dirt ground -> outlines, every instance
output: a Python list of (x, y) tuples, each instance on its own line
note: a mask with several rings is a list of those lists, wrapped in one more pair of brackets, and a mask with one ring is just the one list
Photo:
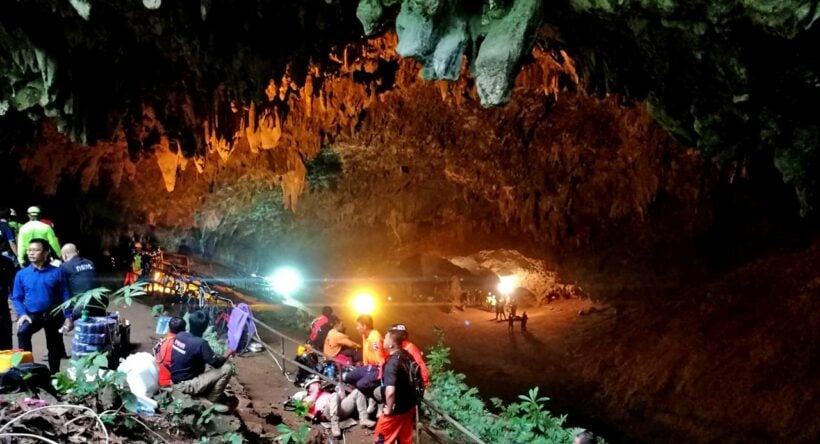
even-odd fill
[[(467, 384), (478, 387), (485, 400), (496, 396), (510, 401), (535, 385), (551, 399), (547, 407), (556, 414), (568, 414), (568, 424), (595, 430), (612, 442), (775, 442), (790, 434), (795, 442), (816, 442), (820, 404), (817, 394), (817, 350), (820, 314), (814, 302), (820, 295), (820, 241), (806, 250), (778, 252), (708, 283), (695, 285), (676, 297), (652, 303), (631, 303), (609, 307), (578, 299), (560, 300), (541, 307), (520, 307), (529, 315), (528, 332), (521, 332), (518, 324), (510, 335), (506, 323), (493, 321), (494, 314), (474, 307), (460, 310), (433, 303), (395, 303), (385, 300), (374, 315), (376, 328), (383, 331), (392, 323), (406, 323), (413, 341), (426, 350), (436, 339), (434, 328), (441, 329), (452, 352), (453, 368), (467, 375)], [(238, 411), (249, 430), (257, 434), (259, 442), (269, 442), (279, 421), (293, 427), (302, 420), (283, 410), (283, 402), (297, 390), (266, 353), (234, 359), (238, 370), (235, 389), (248, 395)], [(119, 309), (132, 323), (132, 340), (146, 350), (156, 339), (147, 304)], [(303, 299), (305, 309), (316, 314), (327, 303), (343, 318), (350, 336), (355, 338), (354, 315), (346, 295), (339, 294)], [(348, 442), (372, 442), (372, 435), (357, 428), (345, 436)], [(34, 343), (36, 359), (44, 352), (43, 334), (37, 334)], [(257, 317), (272, 324), (274, 316), (260, 305)], [(274, 325), (295, 338), (304, 338), (308, 333)], [(278, 349), (279, 341), (262, 330), (263, 339)], [(295, 356), (295, 345), (285, 344), (286, 355)], [(594, 313), (587, 314), (593, 306), (601, 310)]]

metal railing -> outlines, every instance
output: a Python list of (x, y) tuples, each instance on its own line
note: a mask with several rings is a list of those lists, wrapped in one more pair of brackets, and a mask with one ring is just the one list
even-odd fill
[[(285, 367), (285, 363), (288, 362), (328, 382), (336, 384), (341, 384), (349, 388), (352, 388), (341, 380), (341, 372), (337, 381), (290, 358), (285, 355), (285, 341), (287, 340), (296, 345), (303, 345), (303, 341), (299, 341), (275, 329), (269, 325), (253, 317), (253, 319), (256, 325), (277, 336), (281, 339), (281, 351), (278, 351), (265, 342), (257, 335), (257, 339), (273, 357), (273, 355), (279, 356), (282, 361), (279, 366), (282, 370), (283, 374), (286, 374)], [(422, 403), (432, 411), (451, 424), (458, 430), (476, 444), (487, 444), (481, 439), (430, 401), (426, 399), (422, 399)], [(339, 363), (341, 362), (317, 350), (313, 350), (316, 354), (328, 360)]]

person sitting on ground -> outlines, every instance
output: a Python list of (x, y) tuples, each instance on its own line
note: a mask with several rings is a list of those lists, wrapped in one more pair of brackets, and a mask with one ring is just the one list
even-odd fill
[(573, 444), (597, 444), (598, 442), (597, 436), (593, 432), (585, 430), (574, 436)]
[(330, 392), (324, 389), (322, 381), (318, 376), (314, 376), (305, 383), (307, 394), (302, 401), (311, 403), (307, 413), (321, 421), (328, 421), (331, 425), (331, 432), (334, 438), (342, 437), (341, 429), (339, 423), (353, 417), (357, 412), (359, 418), (358, 422), (361, 427), (368, 428), (373, 428), (377, 424), (368, 418), (367, 409), (367, 401), (364, 395), (358, 390), (354, 390), (346, 396), (340, 386), (336, 391)]
[(232, 373), (232, 366), (225, 361), (236, 353), (228, 348), (224, 356), (217, 356), (202, 336), (208, 325), (208, 317), (203, 311), (194, 311), (189, 316), (189, 332), (182, 331), (176, 334), (172, 348), (171, 361), (171, 373), (174, 389), (191, 396), (205, 398), (212, 402), (217, 402), (224, 398), (224, 392)]
[(158, 377), (158, 382), (160, 387), (171, 387), (173, 383), (171, 376), (172, 359), (174, 342), (177, 334), (186, 331), (187, 325), (184, 319), (177, 317), (172, 317), (168, 323), (168, 334), (153, 348), (154, 356), (159, 370)]
[[(61, 256), (64, 262), (60, 266), (60, 268), (67, 279), (70, 293), (72, 298), (79, 296), (88, 291), (98, 287), (95, 266), (93, 262), (80, 256), (77, 248), (75, 244), (69, 243), (64, 245), (61, 251)], [(101, 295), (100, 299), (90, 299), (87, 304), (83, 305), (78, 304), (73, 308), (72, 320), (78, 320), (82, 315), (82, 311), (85, 310), (88, 316), (106, 316), (107, 312), (108, 299), (106, 295)]]
[(413, 343), (409, 341), (409, 332), (407, 328), (404, 324), (393, 324), (388, 331), (394, 334), (397, 339), (400, 340), (400, 347), (404, 350), (408, 352), (413, 359), (419, 366), (423, 382), (424, 387), (427, 388), (429, 384), (429, 372), (424, 359), (421, 349)]
[[(361, 334), (363, 339), (362, 358), (362, 365), (355, 368), (347, 374), (346, 382), (353, 384), (363, 393), (367, 396), (371, 396), (373, 391), (379, 384), (379, 377), (380, 369), (385, 361), (387, 356), (383, 346), (383, 340), (381, 335), (377, 330), (373, 328), (373, 320), (371, 316), (367, 315), (362, 315), (357, 318), (357, 331)], [(375, 406), (370, 406), (371, 410)]]
[(325, 355), (334, 358), (340, 355), (344, 356), (350, 359), (351, 363), (360, 362), (362, 358), (360, 350), (361, 346), (349, 338), (345, 333), (345, 328), (341, 319), (331, 314), (328, 323), (332, 327), (328, 333), (324, 343), (323, 351)]
[[(330, 318), (333, 314), (332, 308), (328, 306), (324, 306), (320, 315), (311, 322), (311, 330), (309, 335), (308, 344), (315, 349), (320, 349), (324, 347), (325, 338), (317, 336), (322, 328), (329, 322)], [(325, 334), (329, 330), (325, 330)]]

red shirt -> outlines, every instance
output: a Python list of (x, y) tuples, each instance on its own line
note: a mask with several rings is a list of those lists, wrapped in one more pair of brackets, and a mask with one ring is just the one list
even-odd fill
[(325, 325), (329, 321), (328, 317), (323, 314), (315, 319), (312, 323), (311, 330), (309, 337), (310, 341), (315, 340), (317, 334), (321, 327)]

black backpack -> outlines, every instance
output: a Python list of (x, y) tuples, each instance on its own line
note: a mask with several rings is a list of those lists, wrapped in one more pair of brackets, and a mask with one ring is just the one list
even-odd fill
[(410, 387), (415, 397), (415, 405), (419, 406), (424, 398), (425, 388), (420, 366), (410, 354), (404, 350), (401, 350), (401, 364), (408, 376)]

